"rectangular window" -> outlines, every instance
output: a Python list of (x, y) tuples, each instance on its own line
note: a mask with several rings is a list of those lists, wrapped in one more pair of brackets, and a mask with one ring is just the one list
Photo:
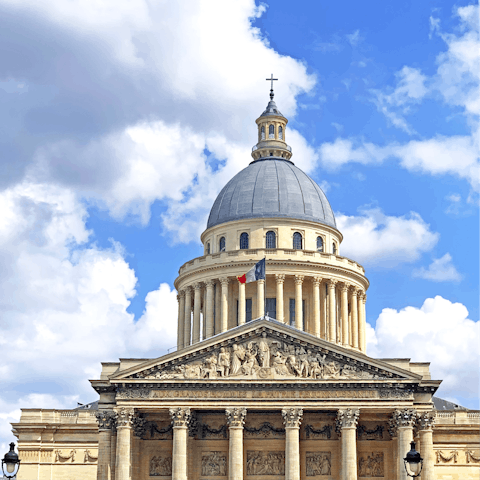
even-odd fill
[(272, 318), (276, 319), (276, 298), (267, 298), (266, 301), (266, 311), (268, 316)]
[[(250, 322), (252, 319), (252, 300), (251, 298), (247, 298), (245, 302), (246, 304), (246, 322)], [(239, 323), (239, 302), (237, 299), (237, 315), (236, 313), (237, 326)]]
[[(295, 326), (295, 299), (290, 298), (292, 299), (289, 299), (289, 323), (291, 326)], [(302, 300), (302, 327), (305, 332), (305, 309), (306, 303), (305, 305), (305, 300)]]

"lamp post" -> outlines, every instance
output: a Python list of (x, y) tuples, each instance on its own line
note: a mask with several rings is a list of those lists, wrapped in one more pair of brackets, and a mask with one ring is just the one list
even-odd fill
[(2, 468), (3, 474), (5, 478), (10, 479), (14, 478), (18, 472), (20, 465), (20, 460), (14, 450), (15, 445), (12, 441), (10, 444), (10, 451), (6, 453), (2, 461)]
[(404, 459), (405, 468), (406, 472), (409, 477), (415, 478), (419, 477), (423, 466), (423, 459), (420, 455), (420, 453), (415, 450), (415, 443), (413, 440), (411, 443), (411, 449), (406, 455)]

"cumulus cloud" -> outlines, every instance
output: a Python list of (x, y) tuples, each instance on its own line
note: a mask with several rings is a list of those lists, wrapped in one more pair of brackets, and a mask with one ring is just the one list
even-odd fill
[(354, 259), (365, 265), (376, 267), (391, 268), (403, 263), (410, 263), (419, 259), (423, 253), (430, 251), (436, 244), (439, 237), (438, 233), (431, 231), (430, 227), (417, 212), (413, 212), (403, 216), (389, 216), (385, 214), (378, 208), (362, 209), (359, 216), (348, 216), (341, 213), (336, 213), (337, 226), (344, 236), (341, 248), (341, 254)]
[(390, 309), (383, 309), (376, 322), (375, 330), (369, 326), (367, 351), (368, 355), (379, 358), (409, 358), (418, 362), (431, 362), (432, 379), (444, 380), (437, 395), (456, 398), (458, 396), (474, 400), (478, 395), (479, 375), (478, 367), (480, 359), (478, 346), (480, 342), (480, 322), (469, 319), (467, 309), (463, 304), (454, 303), (440, 296), (433, 298), (427, 298), (420, 308), (408, 306), (400, 310)]
[(437, 282), (443, 282), (448, 281), (459, 282), (463, 278), (456, 268), (452, 261), (452, 256), (448, 253), (438, 259), (434, 259), (430, 265), (426, 268), (422, 267), (413, 271), (413, 276)]

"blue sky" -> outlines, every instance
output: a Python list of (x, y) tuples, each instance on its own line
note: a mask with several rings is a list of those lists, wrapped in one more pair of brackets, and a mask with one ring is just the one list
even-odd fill
[(336, 2), (313, 1), (258, 3), (248, 0), (233, 2), (55, 1), (45, 2), (0, 0), (0, 158), (3, 174), (0, 178), (0, 260), (1, 346), (4, 353), (0, 370), (3, 388), (0, 397), (0, 444), (11, 440), (8, 423), (18, 418), (20, 407), (70, 408), (95, 397), (86, 379), (98, 377), (100, 362), (131, 356), (156, 357), (175, 344), (176, 295), (172, 285), (181, 264), (202, 253), (199, 237), (217, 192), (236, 173), (247, 165), (256, 136), (255, 120), (268, 102), (269, 84), (264, 80), (274, 72), (277, 105), (288, 119), (287, 142), (293, 147), (295, 163), (312, 176), (327, 194), (344, 237), (341, 253), (364, 264), (370, 283), (367, 306), (369, 353), (377, 357), (405, 356), (417, 361), (431, 361), (433, 377), (445, 379), (438, 395), (478, 409), (478, 312), (479, 70), (478, 7), (470, 1)]

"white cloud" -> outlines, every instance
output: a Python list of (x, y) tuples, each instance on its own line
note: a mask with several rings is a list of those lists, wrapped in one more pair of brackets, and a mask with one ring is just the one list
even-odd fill
[(356, 46), (362, 39), (361, 34), (360, 36), (360, 32), (357, 28), (357, 30), (352, 33), (353, 34), (348, 34), (346, 35), (347, 39), (351, 46)]
[(375, 332), (370, 326), (367, 332), (369, 341), (367, 347), (367, 354), (379, 358), (409, 358), (417, 362), (431, 362), (432, 378), (443, 382), (437, 395), (452, 397), (460, 396), (473, 399), (478, 396), (480, 351), (478, 347), (480, 343), (480, 322), (475, 322), (469, 319), (466, 307), (459, 303), (453, 303), (439, 296), (425, 300), (421, 308), (409, 306), (401, 310), (383, 309), (376, 322)]
[(431, 250), (437, 242), (439, 237), (438, 233), (432, 232), (429, 225), (415, 212), (399, 217), (386, 215), (378, 208), (362, 210), (360, 216), (348, 216), (336, 212), (337, 225), (344, 237), (341, 247), (341, 254), (345, 256), (356, 260), (365, 265), (386, 268), (391, 268), (403, 263), (410, 263), (419, 259), (423, 253)]
[(459, 282), (463, 278), (456, 268), (452, 261), (452, 256), (447, 252), (443, 257), (433, 260), (431, 264), (426, 268), (422, 267), (413, 271), (413, 276), (437, 282), (444, 282), (448, 281)]

